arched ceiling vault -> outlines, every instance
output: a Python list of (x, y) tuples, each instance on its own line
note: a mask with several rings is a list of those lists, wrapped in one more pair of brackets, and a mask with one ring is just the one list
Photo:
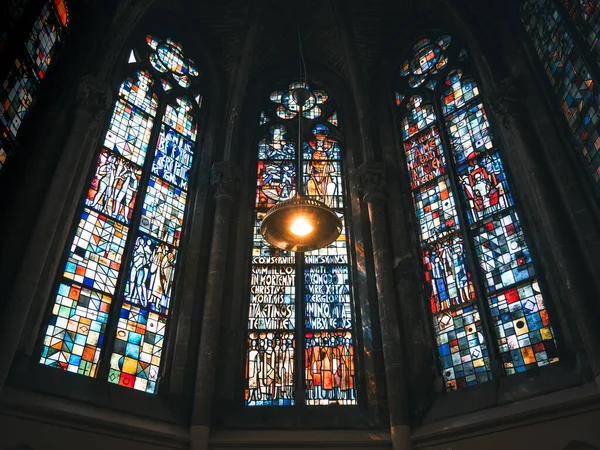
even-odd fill
[[(288, 64), (298, 59), (297, 21), (299, 20), (305, 59), (327, 67), (335, 72), (344, 79), (348, 79), (348, 58), (358, 58), (358, 64), (367, 80), (372, 79), (381, 65), (382, 59), (415, 15), (429, 14), (432, 5), (446, 2), (441, 0), (253, 0), (157, 0), (160, 9), (178, 11), (185, 20), (190, 22), (209, 49), (217, 65), (217, 70), (224, 79), (224, 85), (230, 85), (236, 73), (251, 20), (259, 20), (250, 69), (251, 76), (280, 64)], [(342, 42), (346, 35), (338, 26), (341, 20), (346, 26), (350, 47), (356, 49), (353, 55), (347, 55)], [(259, 14), (253, 14), (252, 8), (260, 8)], [(331, 2), (338, 2), (333, 9)]]

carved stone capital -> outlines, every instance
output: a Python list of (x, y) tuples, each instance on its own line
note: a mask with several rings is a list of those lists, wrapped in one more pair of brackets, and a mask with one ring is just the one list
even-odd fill
[(111, 106), (112, 100), (111, 91), (108, 85), (90, 74), (87, 74), (80, 78), (77, 90), (77, 94), (76, 98), (78, 107), (90, 111), (95, 118), (101, 118), (104, 114)]
[(499, 81), (493, 91), (492, 108), (497, 117), (501, 120), (504, 126), (508, 126), (508, 121), (522, 115), (527, 114), (527, 100), (525, 91), (518, 86), (518, 81), (511, 77), (507, 77)]
[(385, 163), (372, 161), (373, 162), (365, 162), (354, 171), (356, 187), (364, 192), (363, 200), (368, 203), (385, 199), (387, 190), (386, 173)]
[(235, 193), (239, 188), (242, 177), (242, 173), (238, 166), (228, 161), (221, 161), (213, 164), (210, 177), (211, 184), (215, 189), (215, 193), (214, 195), (216, 199), (227, 199), (232, 200)]

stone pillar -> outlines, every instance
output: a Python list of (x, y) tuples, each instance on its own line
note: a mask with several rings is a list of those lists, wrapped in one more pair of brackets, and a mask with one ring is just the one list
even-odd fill
[[(558, 185), (544, 159), (552, 156), (545, 155), (531, 118), (526, 93), (516, 85), (516, 81), (511, 76), (498, 81), (493, 93), (492, 109), (506, 131), (504, 137), (507, 143), (505, 151), (510, 154), (510, 164), (522, 178), (519, 193), (530, 200), (530, 204), (534, 207), (540, 228), (536, 230), (550, 245), (537, 245), (538, 252), (549, 262), (548, 285), (554, 292), (553, 298), (554, 314), (550, 316), (551, 322), (560, 323), (563, 336), (570, 340), (573, 346), (578, 347), (578, 342), (571, 329), (573, 325), (569, 318), (574, 317), (587, 360), (600, 387), (600, 330), (597, 326), (597, 305), (589, 302), (595, 302), (600, 288), (597, 283), (598, 275), (594, 269), (594, 264), (585, 261), (585, 256), (579, 249), (573, 227), (568, 226), (563, 216), (572, 212), (573, 204), (565, 212), (564, 203), (569, 201), (569, 194), (561, 200), (561, 191), (567, 187)], [(529, 236), (530, 240), (536, 236)]]
[(27, 348), (31, 349), (38, 334), (37, 330), (50, 296), (53, 283), (74, 214), (81, 197), (83, 187), (96, 150), (98, 135), (103, 127), (105, 114), (111, 104), (110, 90), (107, 85), (89, 74), (80, 79), (77, 89), (76, 106), (72, 118), (72, 125), (51, 183), (48, 187), (45, 199), (22, 259), (20, 268), (7, 302), (6, 311), (0, 318), (0, 337), (3, 343), (3, 349), (0, 353), (0, 391), (5, 382), (28, 319), (36, 325), (26, 332), (29, 339)]
[(214, 197), (216, 202), (211, 253), (209, 264), (201, 327), (201, 337), (198, 357), (192, 419), (190, 432), (191, 438), (190, 448), (194, 450), (203, 450), (207, 448), (214, 394), (216, 366), (218, 359), (220, 326), (226, 263), (230, 230), (230, 222), (234, 195), (238, 188), (241, 180), (241, 171), (234, 164), (224, 161), (213, 165), (211, 172), (211, 183), (215, 189)]
[(408, 401), (403, 362), (403, 353), (399, 325), (399, 310), (396, 300), (392, 268), (391, 248), (388, 236), (388, 230), (386, 216), (386, 185), (385, 164), (376, 162), (367, 162), (358, 167), (355, 173), (357, 187), (364, 192), (363, 200), (368, 206), (378, 302), (386, 380), (389, 412), (393, 450), (407, 450), (411, 448), (410, 437), (410, 426)]

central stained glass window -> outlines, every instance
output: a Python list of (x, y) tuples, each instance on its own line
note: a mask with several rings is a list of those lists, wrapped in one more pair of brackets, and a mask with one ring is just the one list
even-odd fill
[[(338, 131), (338, 118), (328, 94), (303, 82), (292, 82), (286, 88), (271, 92), (266, 109), (260, 115), (260, 125), (265, 137), (258, 144), (257, 178), (247, 331), (245, 404), (249, 406), (322, 405), (357, 405), (354, 307), (352, 297), (351, 270), (346, 232), (342, 150), (334, 136)], [(337, 213), (344, 223), (342, 234), (328, 247), (304, 253), (293, 253), (270, 246), (260, 235), (260, 225), (269, 208), (296, 195), (297, 151), (302, 151), (302, 170), (306, 195), (324, 202)], [(300, 88), (309, 91), (305, 105), (297, 105), (292, 92)], [(303, 120), (307, 131), (301, 138), (302, 148), (298, 149), (298, 120)]]
[(202, 99), (193, 86), (200, 75), (193, 62), (185, 56), (181, 44), (169, 39), (164, 40), (148, 35), (144, 52), (131, 51), (128, 61), (132, 74), (121, 83), (104, 139), (97, 156), (95, 170), (81, 203), (81, 211), (72, 235), (67, 257), (58, 275), (57, 287), (44, 338), (40, 362), (45, 365), (89, 377), (105, 376), (109, 382), (150, 393), (156, 392), (160, 378), (163, 349), (169, 321), (187, 203), (189, 178), (195, 154), (198, 129), (196, 118)]
[(558, 361), (555, 339), (534, 265), (507, 178), (500, 149), (493, 135), (477, 82), (467, 72), (469, 65), (467, 52), (446, 36), (423, 38), (414, 45), (410, 57), (401, 65), (396, 102), (402, 112), (400, 127), (416, 219), (429, 307), (431, 311), (441, 370), (447, 389), (452, 390), (488, 381), (493, 377), (489, 358), (495, 355), (508, 375)]

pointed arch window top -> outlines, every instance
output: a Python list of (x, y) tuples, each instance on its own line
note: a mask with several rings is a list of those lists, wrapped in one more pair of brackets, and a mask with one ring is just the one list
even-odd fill
[[(318, 105), (322, 105), (328, 101), (329, 95), (323, 90), (311, 90), (307, 83), (295, 81), (289, 84), (289, 90), (285, 91), (281, 90), (275, 91), (271, 93), (270, 98), (273, 102), (280, 105), (276, 111), (278, 117), (287, 120), (294, 118), (301, 109), (305, 118), (315, 119), (321, 116), (322, 112)], [(298, 104), (293, 94), (295, 89), (306, 89), (309, 94), (303, 105)]]
[(448, 58), (443, 52), (449, 47), (451, 40), (451, 36), (445, 35), (433, 40), (427, 38), (420, 40), (413, 48), (413, 56), (405, 61), (402, 65), (400, 72), (400, 76), (409, 76), (408, 80), (409, 84), (412, 88), (416, 88), (425, 82), (429, 74), (434, 74), (447, 66)]
[[(395, 103), (404, 110), (401, 125), (404, 149), (416, 218), (420, 226), (418, 234), (422, 249), (423, 266), (438, 349), (441, 372), (449, 390), (474, 385), (491, 379), (490, 356), (501, 359), (507, 375), (559, 361), (554, 335), (538, 284), (534, 265), (505, 171), (498, 140), (494, 141), (484, 104), (473, 75), (464, 75), (462, 70), (447, 67), (449, 54), (455, 64), (465, 61), (468, 55), (464, 48), (450, 48), (451, 37), (443, 36), (435, 40), (423, 38), (411, 50), (411, 56), (401, 64), (402, 87), (395, 94)], [(428, 91), (434, 91), (437, 83), (440, 89), (435, 95)], [(423, 89), (411, 91), (422, 85)]]
[(198, 77), (200, 73), (192, 60), (186, 57), (181, 44), (169, 38), (163, 40), (147, 34), (146, 41), (149, 47), (154, 51), (149, 55), (149, 60), (153, 68), (159, 72), (165, 74), (170, 73), (177, 84), (184, 88), (190, 87), (192, 78)]

